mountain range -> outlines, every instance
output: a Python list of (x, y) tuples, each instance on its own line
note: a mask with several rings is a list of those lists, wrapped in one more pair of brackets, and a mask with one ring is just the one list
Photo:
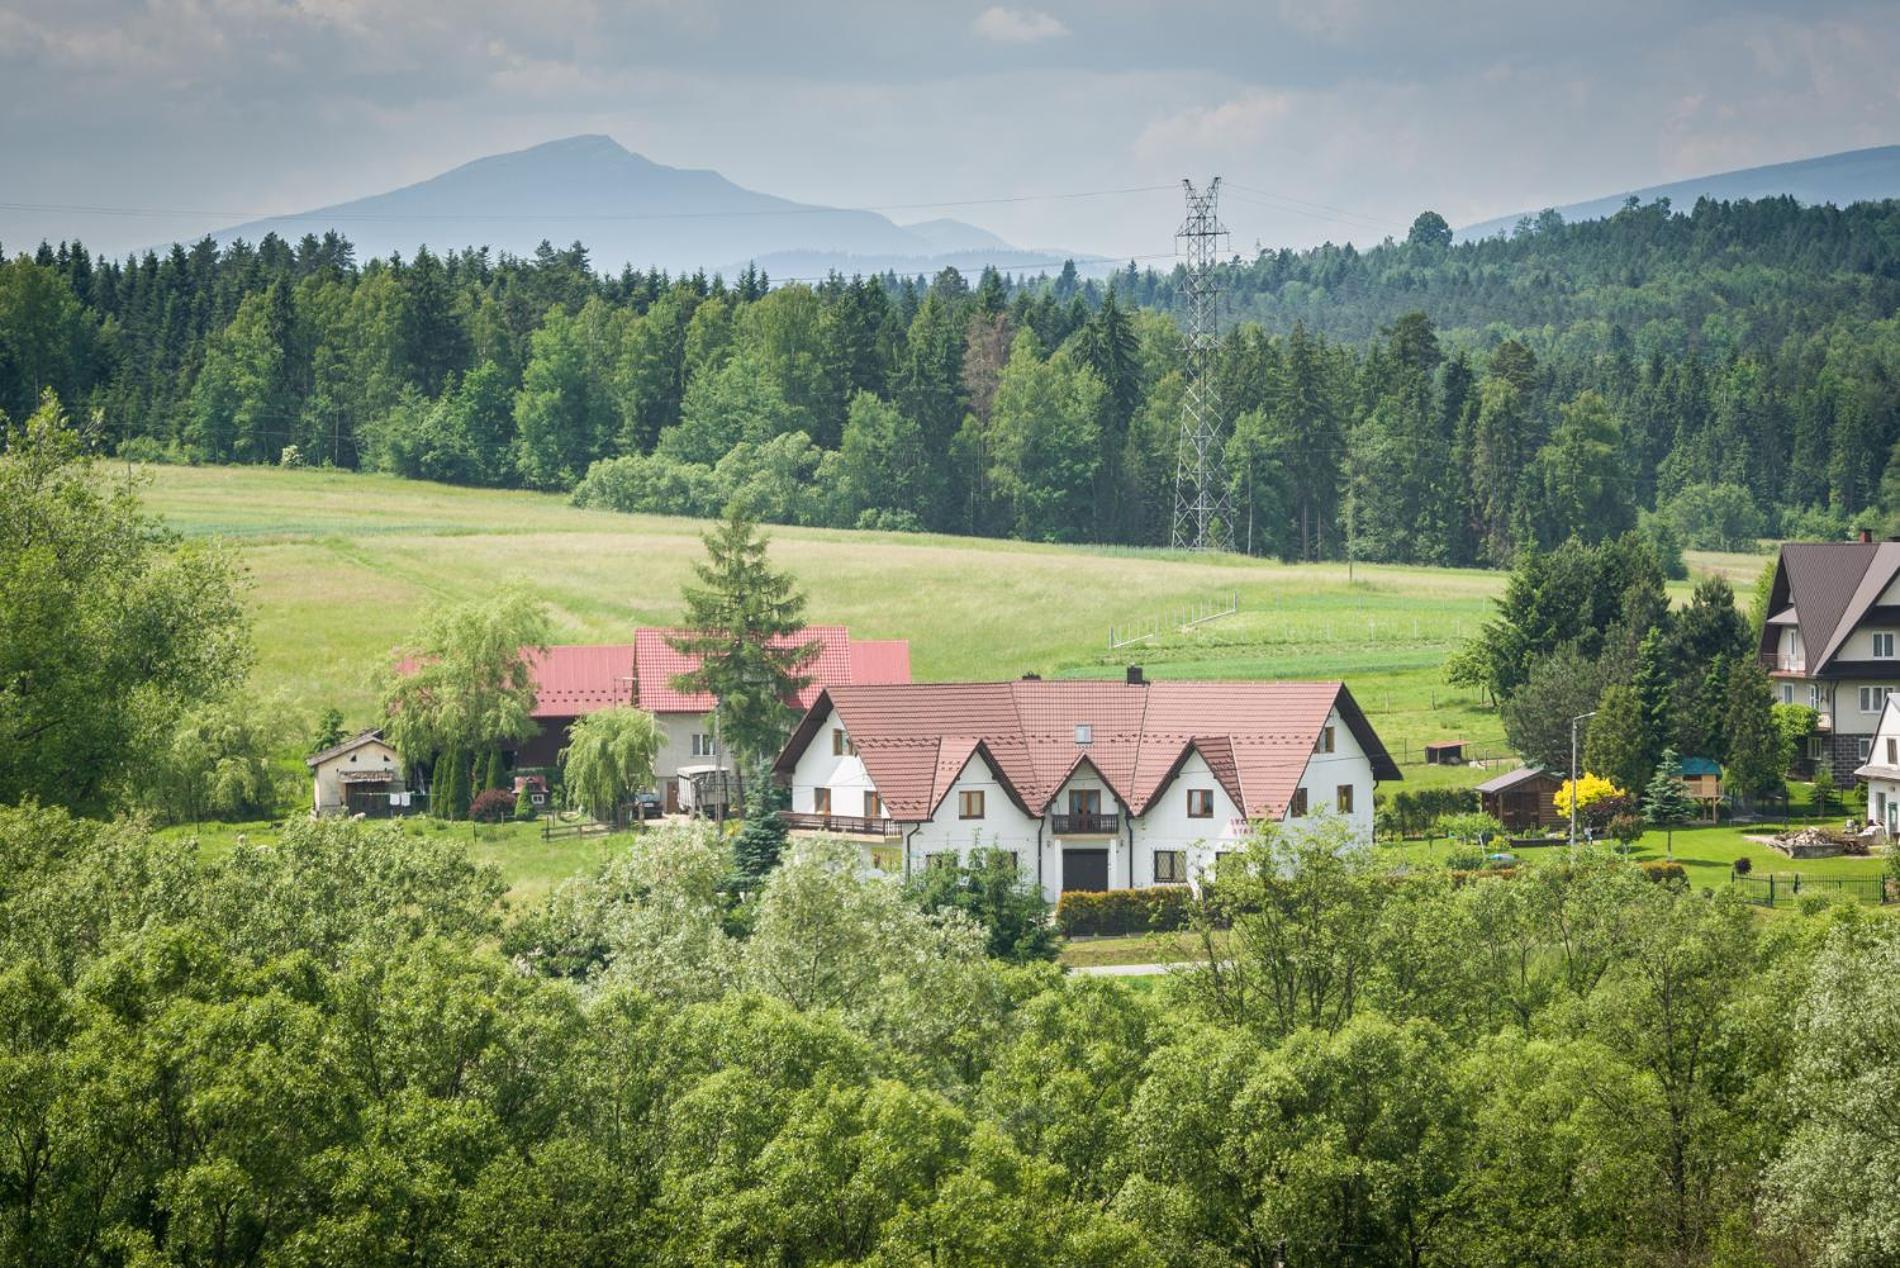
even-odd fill
[(950, 265), (973, 272), (987, 265), (1017, 272), (1059, 268), (1070, 252), (1020, 249), (979, 227), (944, 218), (903, 225), (873, 211), (806, 204), (743, 188), (714, 171), (665, 166), (633, 153), (605, 135), (582, 135), (474, 160), (432, 178), (388, 192), (305, 212), (246, 222), (211, 234), (222, 243), (241, 238), (254, 243), (270, 232), (292, 241), (334, 229), (356, 244), (358, 259), (413, 253), (422, 244), (437, 252), (477, 245), (527, 256), (545, 239), (559, 246), (578, 240), (588, 247), (594, 267), (607, 271), (658, 266), (674, 272), (702, 269), (730, 274), (753, 262), (774, 276), (819, 276), (828, 271), (929, 273)]
[[(1843, 206), (1856, 202), (1900, 197), (1900, 146), (1884, 146), (1732, 171), (1646, 187), (1555, 208), (1568, 222), (1613, 216), (1632, 195), (1645, 204), (1666, 196), (1677, 211), (1686, 212), (1702, 197), (1725, 201), (1788, 195), (1805, 204)], [(1510, 233), (1520, 219), (1537, 213), (1521, 212), (1465, 227), (1456, 236), (1462, 241)]]

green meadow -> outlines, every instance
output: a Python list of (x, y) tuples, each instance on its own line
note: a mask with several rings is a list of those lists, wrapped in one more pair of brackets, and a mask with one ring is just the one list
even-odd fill
[[(1488, 615), (1505, 578), (1498, 572), (1336, 563), (1297, 565), (1245, 558), (925, 535), (774, 527), (774, 555), (808, 593), (810, 621), (847, 624), (858, 636), (910, 639), (914, 676), (928, 680), (993, 679), (1032, 671), (1047, 675), (1106, 677), (1138, 662), (1154, 677), (1344, 679), (1413, 780), (1467, 782), (1483, 777), (1477, 769), (1424, 767), (1420, 746), (1436, 739), (1463, 739), (1480, 755), (1503, 755), (1503, 734), (1495, 712), (1443, 681), (1442, 662)], [(433, 607), (521, 583), (548, 603), (559, 641), (626, 641), (635, 626), (677, 620), (680, 588), (701, 552), (699, 521), (574, 509), (557, 495), (463, 488), (348, 472), (240, 467), (159, 466), (145, 470), (147, 504), (181, 534), (225, 539), (250, 575), (258, 654), (253, 686), (310, 712), (335, 704), (353, 725), (374, 721), (377, 677), (392, 649), (418, 630)], [(1692, 556), (1691, 571), (1722, 571), (1743, 590), (1761, 567), (1758, 556)], [(1238, 600), (1237, 614), (1183, 629), (1182, 613)], [(1153, 635), (1117, 649), (1109, 645), (1111, 627)], [(1671, 586), (1681, 600), (1692, 583)]]

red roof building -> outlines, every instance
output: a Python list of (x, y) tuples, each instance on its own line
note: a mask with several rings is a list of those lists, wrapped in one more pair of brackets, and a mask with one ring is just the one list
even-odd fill
[[(776, 775), (792, 789), (791, 819), (797, 827), (867, 834), (903, 844), (902, 866), (909, 870), (920, 850), (936, 858), (982, 846), (1033, 855), (1046, 889), (1084, 888), (1153, 883), (1182, 876), (1190, 861), (1206, 862), (1218, 841), (1247, 833), (1247, 825), (1334, 809), (1370, 834), (1373, 785), (1401, 773), (1343, 683), (1149, 682), (1132, 669), (1126, 682), (1052, 681), (837, 686), (820, 693), (775, 764)], [(1069, 883), (1084, 869), (1099, 864), (1098, 885)]]

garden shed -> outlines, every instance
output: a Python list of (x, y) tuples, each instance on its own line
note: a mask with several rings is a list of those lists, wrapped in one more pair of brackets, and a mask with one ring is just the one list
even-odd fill
[(1509, 832), (1517, 832), (1549, 826), (1563, 819), (1556, 811), (1554, 798), (1564, 782), (1562, 778), (1540, 767), (1526, 766), (1493, 778), (1478, 785), (1481, 809), (1499, 820)]

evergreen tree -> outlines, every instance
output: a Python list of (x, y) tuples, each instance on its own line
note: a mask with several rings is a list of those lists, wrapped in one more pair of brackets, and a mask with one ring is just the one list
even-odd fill
[(1629, 769), (1630, 779), (1620, 785), (1630, 789), (1644, 787), (1663, 751), (1673, 743), (1675, 732), (1673, 710), (1674, 679), (1664, 630), (1660, 625), (1651, 627), (1639, 646), (1633, 688), (1640, 707), (1641, 741), (1637, 764)]
[(768, 543), (744, 507), (736, 502), (728, 507), (725, 517), (702, 537), (708, 558), (693, 565), (697, 583), (684, 587), (685, 614), (681, 633), (668, 637), (669, 646), (693, 660), (695, 668), (674, 678), (675, 689), (714, 696), (722, 740), (745, 761), (759, 762), (775, 754), (787, 737), (794, 715), (791, 701), (810, 681), (804, 670), (818, 652), (818, 643), (802, 639), (805, 601), (791, 574), (772, 569), (767, 554)]
[(1698, 805), (1691, 796), (1681, 775), (1679, 760), (1673, 749), (1665, 749), (1646, 788), (1643, 801), (1644, 816), (1651, 825), (1665, 829), (1667, 856), (1673, 860), (1673, 828), (1694, 819), (1698, 811)]
[(1589, 720), (1586, 743), (1583, 750), (1584, 770), (1610, 779), (1618, 788), (1630, 790), (1644, 788), (1653, 766), (1649, 751), (1642, 701), (1636, 688), (1621, 684), (1612, 684), (1604, 689), (1596, 705), (1596, 716)]
[(1785, 739), (1773, 716), (1773, 699), (1770, 684), (1761, 665), (1751, 656), (1735, 661), (1729, 673), (1728, 698), (1724, 729), (1728, 745), (1725, 778), (1731, 790), (1750, 800), (1781, 792), (1789, 757)]

